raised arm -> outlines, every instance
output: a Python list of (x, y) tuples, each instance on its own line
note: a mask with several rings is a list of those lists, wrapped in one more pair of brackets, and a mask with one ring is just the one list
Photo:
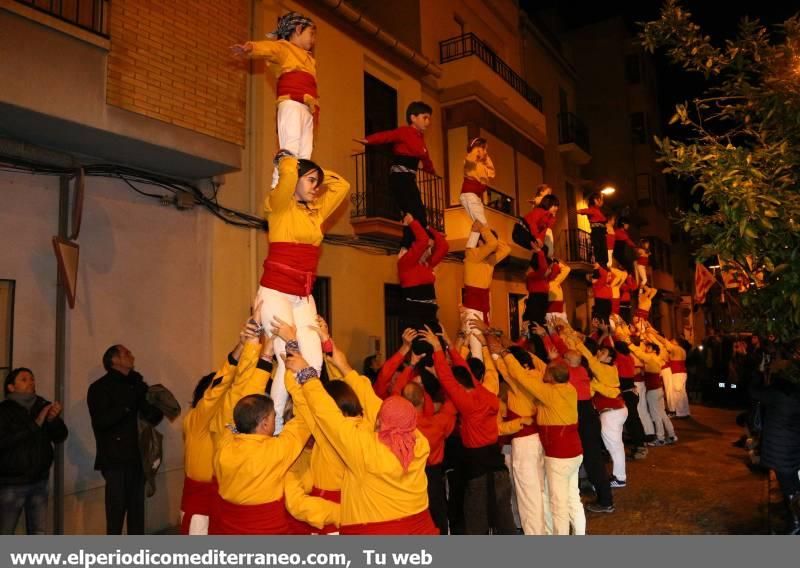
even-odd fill
[(249, 41), (245, 43), (245, 46), (250, 48), (249, 57), (256, 59), (265, 59), (270, 63), (277, 65), (282, 65), (286, 58), (287, 52), (285, 46), (277, 41), (271, 40), (265, 40), (261, 41)]
[(400, 129), (392, 129), (371, 134), (365, 137), (366, 144), (375, 145), (395, 143), (402, 140)]
[(398, 265), (402, 268), (410, 267), (418, 263), (428, 246), (428, 234), (422, 226), (417, 220), (412, 220), (408, 225), (415, 239), (412, 245), (406, 253), (398, 261)]
[(323, 219), (327, 219), (339, 206), (348, 196), (350, 191), (350, 184), (342, 177), (338, 174), (329, 170), (324, 170), (324, 185), (326, 189), (319, 200), (320, 212)]
[(432, 228), (430, 230), (433, 235), (434, 243), (431, 256), (429, 260), (429, 266), (432, 268), (439, 264), (445, 257), (449, 250), (449, 246), (445, 236)]
[(264, 215), (268, 218), (270, 214), (285, 210), (291, 205), (298, 179), (298, 160), (291, 156), (284, 156), (279, 159), (278, 167), (279, 177), (277, 185), (274, 189), (267, 194), (264, 204)]

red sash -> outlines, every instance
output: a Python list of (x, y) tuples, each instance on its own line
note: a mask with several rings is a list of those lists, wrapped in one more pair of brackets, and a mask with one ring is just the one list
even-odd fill
[(649, 310), (645, 310), (639, 309), (637, 308), (634, 313), (635, 316), (643, 319), (648, 320), (649, 318)]
[(209, 526), (209, 534), (253, 535), (272, 534), (289, 534), (289, 521), (283, 498), (272, 502), (256, 505), (240, 505), (229, 502), (220, 497), (215, 502)]
[(484, 193), (487, 187), (486, 185), (478, 181), (471, 178), (464, 178), (462, 185), (461, 192), (462, 194), (467, 193), (471, 193), (480, 196)]
[(672, 360), (670, 364), (671, 365), (671, 369), (673, 373), (685, 373), (687, 372), (685, 360)]
[(192, 516), (197, 515), (211, 516), (212, 502), (218, 491), (218, 487), (215, 479), (210, 482), (201, 482), (185, 477), (184, 482), (181, 504), (180, 508), (184, 515), (181, 524), (181, 534), (188, 535)]
[(276, 89), (278, 98), (286, 97), (297, 102), (307, 105), (310, 103), (306, 100), (306, 96), (311, 97), (314, 101), (313, 108), (309, 108), (313, 115), (315, 122), (318, 122), (319, 116), (319, 108), (316, 102), (319, 98), (318, 93), (316, 79), (312, 74), (305, 71), (297, 70), (282, 73), (278, 79)]
[(601, 411), (611, 409), (619, 409), (625, 407), (625, 403), (621, 396), (617, 396), (616, 398), (609, 398), (596, 392), (592, 399), (593, 404), (596, 410)]
[[(539, 430), (538, 426), (535, 420), (532, 423), (532, 424), (524, 426), (521, 430), (509, 436), (510, 439), (519, 438), (525, 437), (530, 435), (537, 434)], [(509, 409), (507, 409), (507, 420), (511, 420), (516, 419), (521, 417)]]
[[(341, 504), (341, 491), (331, 490), (325, 490), (313, 487), (310, 493), (311, 496), (318, 497), (334, 503)], [(339, 527), (333, 524), (329, 524), (318, 530), (317, 529), (313, 529), (315, 533), (322, 534), (331, 534), (339, 531)]]
[(619, 298), (614, 299), (613, 297), (611, 301), (612, 309), (612, 314), (619, 314), (620, 312), (620, 308), (621, 302)]
[(288, 528), (286, 534), (293, 535), (311, 535), (316, 533), (317, 529), (311, 525), (295, 518), (287, 513), (287, 522)]
[(544, 451), (546, 457), (559, 458), (572, 458), (581, 455), (583, 451), (578, 431), (578, 424), (570, 424), (568, 425), (539, 425), (539, 432)]
[(650, 257), (647, 256), (643, 257), (638, 257), (637, 260), (637, 264), (641, 265), (642, 266), (648, 266), (649, 264), (649, 258)]
[(663, 387), (663, 381), (660, 373), (655, 373), (645, 372), (644, 377), (645, 385), (647, 390), (656, 390)]
[(389, 521), (378, 522), (359, 524), (343, 525), (340, 531), (342, 535), (441, 535), (439, 530), (434, 524), (427, 508), (419, 513), (398, 519)]
[(484, 321), (488, 326), (489, 322), (488, 318), (490, 307), (490, 296), (489, 289), (480, 288), (471, 286), (464, 286), (463, 291), (463, 306), (472, 309), (482, 312), (484, 317)]
[(260, 283), (264, 287), (288, 294), (300, 296), (307, 296), (311, 294), (316, 277), (316, 272), (322, 248), (309, 244), (282, 242), (276, 242), (269, 245), (268, 255), (263, 264), (264, 270)]
[(564, 310), (564, 301), (552, 301), (548, 303), (547, 313), (562, 313)]

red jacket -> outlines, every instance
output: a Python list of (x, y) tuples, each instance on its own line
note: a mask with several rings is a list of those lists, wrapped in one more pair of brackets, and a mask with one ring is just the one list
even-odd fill
[(435, 170), (427, 149), (423, 133), (413, 126), (402, 126), (396, 129), (375, 133), (366, 137), (368, 144), (392, 144), (392, 151), (394, 155), (418, 158), (422, 163), (422, 169), (427, 172), (435, 174)]
[(624, 378), (631, 379), (637, 375), (636, 366), (632, 356), (617, 352), (614, 363), (617, 368), (619, 377)]
[(538, 259), (538, 269), (534, 270), (532, 266), (530, 271), (526, 275), (526, 282), (528, 293), (542, 293), (547, 294), (549, 291), (549, 282), (546, 274), (548, 266), (544, 251), (540, 250), (535, 255)]
[(466, 448), (478, 448), (498, 443), (498, 434), (497, 416), (499, 409), (499, 399), (473, 378), (473, 389), (468, 391), (455, 379), (442, 351), (438, 351), (433, 354), (436, 372), (442, 387), (461, 415), (461, 426), (460, 431), (463, 444)]
[(426, 284), (432, 284), (436, 281), (433, 269), (442, 260), (449, 250), (449, 246), (444, 236), (433, 229), (429, 229), (433, 236), (434, 243), (431, 255), (424, 264), (419, 262), (428, 246), (429, 238), (428, 234), (418, 221), (414, 220), (409, 226), (414, 235), (415, 240), (411, 247), (403, 256), (398, 259), (398, 270), (400, 285), (405, 288)]

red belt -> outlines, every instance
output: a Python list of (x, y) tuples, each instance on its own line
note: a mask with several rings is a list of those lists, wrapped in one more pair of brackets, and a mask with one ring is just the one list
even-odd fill
[(314, 104), (310, 109), (314, 118), (315, 123), (318, 123), (319, 117), (318, 95), (316, 79), (311, 73), (299, 70), (295, 70), (282, 73), (278, 78), (276, 89), (277, 99), (285, 96), (295, 101), (307, 105), (306, 95), (314, 100)]
[(490, 300), (490, 294), (488, 289), (481, 288), (465, 285), (463, 289), (463, 306), (472, 309), (482, 312), (484, 321), (488, 326), (489, 322)]
[(227, 501), (220, 496), (215, 502), (213, 513), (210, 520), (209, 534), (237, 534), (241, 535), (270, 534), (288, 534), (289, 530), (288, 514), (286, 510), (283, 498), (272, 502), (255, 505), (245, 505), (235, 504)]
[[(341, 491), (333, 490), (325, 490), (313, 487), (310, 493), (311, 496), (318, 497), (334, 503), (341, 504)], [(314, 532), (321, 534), (331, 534), (339, 531), (339, 527), (333, 524), (323, 526), (323, 528), (317, 531), (315, 528)]]
[(422, 512), (395, 520), (369, 523), (344, 525), (341, 528), (341, 535), (440, 535), (440, 531), (436, 527), (433, 522), (428, 509), (426, 507)]
[(547, 313), (562, 313), (564, 310), (564, 301), (551, 301), (548, 306)]
[(218, 491), (218, 487), (215, 479), (209, 482), (202, 482), (193, 480), (185, 476), (180, 509), (183, 513), (183, 518), (181, 524), (181, 534), (188, 535), (192, 516), (197, 515), (211, 516), (212, 505), (214, 498)]

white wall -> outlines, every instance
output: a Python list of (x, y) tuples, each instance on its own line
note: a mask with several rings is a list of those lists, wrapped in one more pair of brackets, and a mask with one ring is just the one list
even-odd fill
[[(210, 352), (209, 234), (212, 220), (202, 211), (179, 212), (136, 194), (120, 181), (92, 178), (87, 181), (83, 218), (76, 306), (67, 314), (67, 351), (65, 419), (71, 432), (65, 447), (65, 533), (104, 533), (103, 479), (94, 469), (95, 446), (85, 399), (89, 384), (102, 375), (101, 355), (109, 345), (123, 343), (136, 355), (136, 367), (150, 384), (161, 383), (168, 387), (186, 409), (195, 381), (213, 367)], [(50, 240), (57, 230), (58, 178), (0, 173), (0, 243), (0, 277), (17, 279), (14, 339), (14, 364), (31, 366), (37, 376), (37, 390), (44, 396), (53, 397), (56, 264)], [(183, 462), (180, 418), (174, 424), (164, 423), (158, 429), (164, 434), (164, 459), (155, 496), (147, 501), (147, 531), (158, 530), (177, 521)]]

